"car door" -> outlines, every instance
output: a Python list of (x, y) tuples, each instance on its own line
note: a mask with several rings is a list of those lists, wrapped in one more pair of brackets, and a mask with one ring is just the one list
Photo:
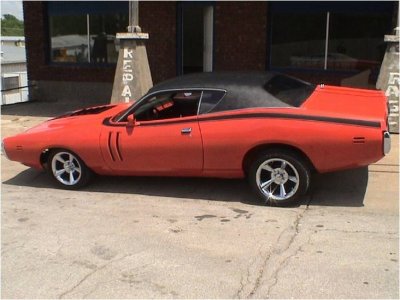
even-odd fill
[(247, 120), (233, 115), (240, 113), (240, 109), (236, 110), (231, 108), (235, 105), (239, 104), (232, 101), (225, 101), (227, 92), (224, 90), (212, 89), (208, 89), (203, 91), (198, 119), (203, 141), (203, 155), (204, 159), (203, 166), (203, 173), (205, 176), (226, 177), (238, 177), (242, 176), (243, 157), (246, 145), (251, 137), (250, 133), (254, 130)]
[(109, 168), (117, 174), (125, 175), (152, 175), (195, 176), (201, 174), (203, 166), (203, 152), (201, 135), (197, 117), (198, 108), (201, 92), (183, 91), (171, 91), (161, 93), (144, 100), (132, 113), (135, 119), (134, 123), (128, 124), (127, 119), (114, 123), (105, 124), (100, 139), (103, 156)]

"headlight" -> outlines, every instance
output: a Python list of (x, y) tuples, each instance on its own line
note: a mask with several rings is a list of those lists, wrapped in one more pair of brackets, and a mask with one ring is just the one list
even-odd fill
[(3, 155), (8, 159), (9, 159), (6, 152), (4, 144), (4, 142), (2, 139), (1, 146), (1, 151), (2, 155)]

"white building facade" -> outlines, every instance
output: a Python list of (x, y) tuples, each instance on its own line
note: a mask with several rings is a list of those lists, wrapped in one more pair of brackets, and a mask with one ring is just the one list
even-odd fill
[(1, 95), (1, 105), (18, 103), (28, 101), (28, 95), (29, 97), (27, 74), (25, 43), (25, 38), (20, 36), (9, 37), (1, 37), (1, 79), (0, 83)]

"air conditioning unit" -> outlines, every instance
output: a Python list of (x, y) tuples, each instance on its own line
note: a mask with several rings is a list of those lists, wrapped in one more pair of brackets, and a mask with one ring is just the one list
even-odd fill
[(8, 73), (2, 74), (1, 79), (1, 91), (2, 105), (7, 104), (12, 104), (16, 103), (25, 102), (29, 100), (29, 94), (27, 76), (27, 72), (17, 72), (13, 73)]

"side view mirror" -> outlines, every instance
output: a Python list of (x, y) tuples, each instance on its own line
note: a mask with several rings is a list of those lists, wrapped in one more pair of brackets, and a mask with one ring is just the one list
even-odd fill
[(134, 127), (135, 122), (135, 118), (134, 114), (131, 114), (127, 116), (127, 127)]

